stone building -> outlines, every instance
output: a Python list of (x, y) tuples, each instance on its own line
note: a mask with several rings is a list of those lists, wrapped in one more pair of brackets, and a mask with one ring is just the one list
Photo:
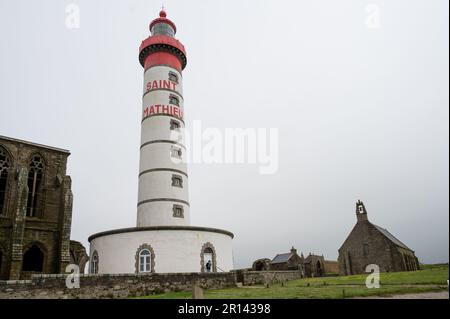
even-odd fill
[(274, 257), (270, 263), (270, 270), (297, 270), (304, 271), (304, 259), (303, 255), (299, 256), (296, 249), (292, 247), (289, 253), (278, 254)]
[(305, 274), (306, 277), (321, 277), (325, 276), (325, 264), (324, 255), (320, 256), (316, 255), (310, 253), (304, 260), (304, 264)]
[(15, 280), (29, 278), (31, 274), (37, 274), (63, 273), (70, 262), (70, 239), (73, 195), (71, 189), (71, 178), (66, 175), (66, 167), (69, 151), (6, 137), (0, 136), (0, 280), (6, 280), (11, 279)]
[(255, 261), (252, 266), (251, 270), (256, 271), (265, 271), (270, 270), (270, 266), (271, 260), (267, 258), (263, 258)]
[(339, 271), (341, 275), (365, 274), (366, 266), (370, 264), (375, 264), (379, 266), (381, 272), (410, 271), (419, 270), (419, 263), (414, 251), (407, 246), (385, 229), (374, 224), (369, 221), (366, 209), (362, 201), (356, 202), (356, 210), (357, 222), (349, 235), (339, 250)]
[(302, 252), (299, 256), (296, 249), (293, 246), (288, 253), (277, 254), (273, 259), (262, 258), (255, 261), (252, 266), (252, 271), (287, 271), (298, 270), (302, 273), (302, 277), (318, 277), (325, 276), (326, 272), (325, 265), (325, 261), (323, 256), (314, 255), (310, 253), (307, 258), (304, 257)]
[(88, 262), (89, 258), (85, 248), (81, 243), (77, 241), (71, 240), (70, 243), (70, 264), (74, 264), (79, 266), (80, 272), (81, 273), (85, 273), (86, 263)]

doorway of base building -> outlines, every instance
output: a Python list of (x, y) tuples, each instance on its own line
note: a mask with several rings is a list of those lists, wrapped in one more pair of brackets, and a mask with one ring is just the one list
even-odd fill
[(205, 249), (204, 258), (204, 266), (205, 272), (209, 273), (213, 272), (213, 253), (210, 248), (206, 248), (208, 249)]

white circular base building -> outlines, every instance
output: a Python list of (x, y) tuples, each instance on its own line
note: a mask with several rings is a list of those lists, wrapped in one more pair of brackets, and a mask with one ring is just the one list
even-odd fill
[(223, 230), (210, 228), (181, 226), (159, 226), (157, 227), (146, 227), (119, 229), (95, 234), (89, 238), (91, 255), (90, 273), (116, 274), (123, 273), (138, 273), (147, 272), (170, 273), (195, 272), (207, 272), (206, 262), (211, 261), (210, 272), (218, 272), (229, 271), (233, 269), (232, 243), (233, 234)]

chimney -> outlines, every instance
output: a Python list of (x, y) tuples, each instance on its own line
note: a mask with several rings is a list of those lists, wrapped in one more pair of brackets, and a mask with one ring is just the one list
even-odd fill
[(356, 210), (357, 222), (368, 221), (367, 212), (363, 202), (360, 200), (359, 199), (356, 203)]
[(291, 249), (291, 253), (293, 254), (297, 254), (297, 250), (293, 247)]

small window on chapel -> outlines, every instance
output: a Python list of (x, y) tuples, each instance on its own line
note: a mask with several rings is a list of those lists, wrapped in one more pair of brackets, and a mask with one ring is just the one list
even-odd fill
[(178, 76), (177, 74), (173, 72), (169, 72), (169, 80), (178, 84)]
[(181, 148), (177, 147), (172, 147), (171, 150), (171, 156), (175, 158), (181, 159), (182, 157), (182, 152)]
[(364, 256), (368, 256), (369, 252), (369, 245), (367, 244), (363, 244), (363, 254)]
[(184, 210), (183, 206), (179, 205), (174, 205), (173, 208), (173, 217), (180, 218), (184, 218)]
[(173, 120), (171, 120), (170, 123), (170, 130), (177, 130), (177, 131), (179, 130), (181, 126), (179, 121)]
[(169, 104), (173, 104), (174, 105), (179, 106), (179, 99), (178, 97), (174, 95), (170, 95), (169, 98)]
[(172, 175), (172, 186), (176, 187), (183, 188), (183, 181), (182, 176), (178, 175), (174, 175), (176, 174)]

